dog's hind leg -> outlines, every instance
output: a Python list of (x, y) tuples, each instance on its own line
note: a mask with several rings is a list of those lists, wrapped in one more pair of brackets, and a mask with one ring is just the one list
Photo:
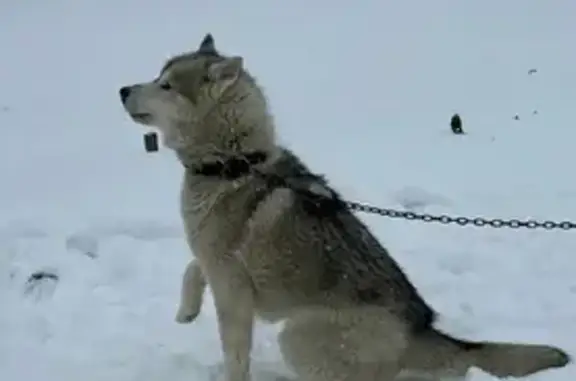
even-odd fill
[(462, 381), (466, 380), (470, 364), (465, 357), (460, 355), (461, 350), (456, 343), (446, 339), (435, 331), (433, 327), (410, 335), (408, 347), (402, 359), (402, 370), (395, 381)]
[(393, 381), (400, 370), (400, 360), (406, 348), (406, 327), (397, 319), (382, 308), (362, 307), (356, 307), (345, 310), (320, 309), (316, 311), (308, 311), (299, 313), (287, 322), (279, 338), (280, 347), (285, 360), (293, 369), (301, 381)]
[(457, 372), (437, 372), (433, 373), (427, 372), (421, 372), (416, 370), (404, 369), (398, 374), (394, 381), (464, 381), (468, 380), (467, 371)]

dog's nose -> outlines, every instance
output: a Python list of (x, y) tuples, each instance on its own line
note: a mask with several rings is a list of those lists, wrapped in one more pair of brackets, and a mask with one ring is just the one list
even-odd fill
[(125, 102), (127, 98), (130, 94), (131, 90), (131, 88), (127, 86), (123, 87), (121, 87), (119, 91), (120, 96), (123, 103)]

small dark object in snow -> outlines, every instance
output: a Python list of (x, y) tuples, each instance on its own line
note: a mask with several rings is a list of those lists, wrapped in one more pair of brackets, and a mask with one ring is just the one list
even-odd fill
[(456, 134), (464, 134), (464, 132), (462, 126), (462, 122), (460, 117), (458, 114), (454, 114), (452, 118), (451, 119), (450, 125), (453, 133)]
[(153, 132), (149, 132), (151, 133), (146, 133), (144, 136), (144, 144), (146, 152), (156, 152), (159, 150), (157, 133)]
[(529, 70), (528, 73), (530, 75), (535, 74), (537, 73), (537, 69), (533, 68)]
[(520, 119), (519, 115), (515, 115), (514, 118), (514, 120), (520, 120)]
[(533, 115), (537, 115), (538, 114), (538, 110), (534, 110), (533, 113)]
[(33, 282), (35, 282), (44, 279), (50, 279), (56, 281), (60, 278), (56, 274), (44, 271), (37, 271), (30, 275), (27, 281), (28, 283)]
[(37, 300), (39, 300), (53, 294), (57, 283), (60, 277), (54, 272), (44, 270), (33, 272), (28, 278), (25, 287), (24, 293), (27, 295), (34, 294)]

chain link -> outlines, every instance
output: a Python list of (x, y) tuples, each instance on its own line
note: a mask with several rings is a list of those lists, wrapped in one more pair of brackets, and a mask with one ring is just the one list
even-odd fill
[(314, 202), (318, 202), (318, 198), (336, 201), (341, 205), (353, 211), (355, 211), (398, 219), (405, 219), (411, 221), (415, 221), (432, 222), (444, 224), (456, 224), (460, 226), (472, 225), (476, 227), (506, 228), (519, 229), (519, 228), (552, 230), (556, 229), (565, 230), (571, 230), (576, 229), (576, 223), (571, 221), (564, 221), (558, 222), (549, 220), (543, 221), (533, 220), (507, 219), (476, 217), (472, 218), (461, 216), (436, 215), (378, 207), (353, 201), (342, 200), (335, 194), (327, 195), (323, 193), (321, 194), (311, 190), (307, 181), (300, 183), (296, 180), (301, 180), (301, 178), (295, 177), (288, 177), (274, 176), (257, 172), (261, 176), (276, 183), (289, 187), (295, 191), (312, 198)]
[(526, 220), (512, 219), (508, 220), (500, 219), (489, 219), (481, 217), (470, 218), (460, 216), (456, 217), (445, 215), (440, 215), (422, 214), (409, 211), (402, 211), (377, 207), (356, 202), (346, 201), (345, 204), (349, 209), (370, 214), (375, 214), (392, 218), (397, 218), (413, 221), (435, 222), (445, 224), (456, 224), (460, 226), (472, 225), (477, 227), (508, 228), (516, 229), (520, 228), (553, 230), (554, 229), (569, 230), (576, 229), (576, 223), (569, 221), (564, 221), (558, 222), (547, 220), (548, 221)]

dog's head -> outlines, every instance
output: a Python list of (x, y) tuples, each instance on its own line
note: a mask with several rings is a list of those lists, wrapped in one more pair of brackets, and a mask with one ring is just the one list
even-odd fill
[(158, 77), (152, 81), (121, 87), (120, 96), (125, 109), (135, 122), (145, 125), (157, 127), (163, 136), (164, 144), (170, 148), (192, 150), (209, 148), (221, 151), (243, 149), (231, 146), (243, 142), (254, 141), (254, 134), (263, 134), (270, 138), (274, 138), (265, 96), (255, 81), (244, 68), (242, 57), (221, 55), (216, 49), (213, 37), (207, 34), (196, 51), (172, 57), (164, 65)]

